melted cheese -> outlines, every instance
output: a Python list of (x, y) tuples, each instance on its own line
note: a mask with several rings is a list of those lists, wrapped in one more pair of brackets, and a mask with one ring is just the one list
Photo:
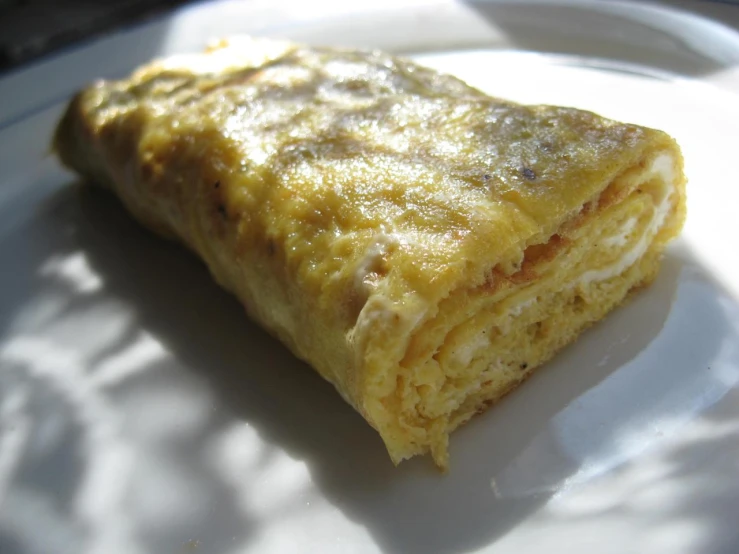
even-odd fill
[[(654, 160), (649, 170), (644, 173), (643, 182), (658, 178), (666, 185), (662, 196), (655, 207), (650, 221), (645, 227), (638, 240), (632, 247), (625, 251), (617, 261), (603, 268), (585, 272), (578, 280), (578, 284), (586, 286), (594, 281), (604, 281), (620, 275), (642, 257), (648, 248), (652, 239), (659, 231), (664, 224), (667, 217), (670, 212), (673, 191), (670, 185), (674, 180), (674, 171), (671, 158), (666, 155), (661, 155)], [(621, 237), (630, 232), (629, 225), (633, 228), (633, 223), (627, 222), (619, 234), (610, 238), (621, 245)], [(623, 242), (627, 242), (624, 237)]]

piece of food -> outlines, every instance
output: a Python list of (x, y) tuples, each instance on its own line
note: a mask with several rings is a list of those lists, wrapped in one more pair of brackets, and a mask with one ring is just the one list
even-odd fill
[(665, 244), (679, 232), (685, 216), (685, 181), (678, 145), (664, 132), (611, 121), (585, 111), (551, 106), (524, 106), (490, 97), (452, 77), (382, 53), (307, 47), (275, 41), (242, 39), (222, 42), (204, 53), (151, 62), (124, 81), (98, 82), (74, 97), (56, 132), (55, 147), (64, 164), (115, 192), (138, 220), (161, 234), (181, 240), (205, 261), (218, 283), (236, 295), (252, 316), (319, 372), (378, 430), (394, 462), (429, 451), (440, 468), (448, 465), (448, 433), (510, 391), (583, 330), (624, 300), (630, 290), (653, 281)]

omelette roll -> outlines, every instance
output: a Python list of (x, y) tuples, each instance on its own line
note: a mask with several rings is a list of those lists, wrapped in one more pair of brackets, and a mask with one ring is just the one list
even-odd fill
[(679, 233), (685, 216), (685, 182), (680, 151), (674, 140), (661, 131), (612, 121), (582, 110), (550, 106), (525, 106), (488, 96), (455, 78), (380, 52), (308, 47), (285, 42), (240, 38), (218, 43), (205, 52), (154, 61), (120, 81), (100, 81), (81, 91), (71, 102), (55, 133), (54, 148), (65, 165), (116, 194), (134, 217), (157, 233), (183, 242), (203, 260), (218, 283), (236, 296), (251, 316), (324, 377), (378, 431), (394, 462), (429, 452), (439, 467), (448, 467), (448, 436), (454, 429), (501, 398), (585, 329), (622, 302), (630, 291), (654, 280), (666, 244)]

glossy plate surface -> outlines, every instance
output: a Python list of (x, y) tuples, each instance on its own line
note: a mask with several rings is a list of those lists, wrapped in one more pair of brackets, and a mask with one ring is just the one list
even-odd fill
[[(327, 2), (219, 2), (203, 4), (69, 52), (0, 80), (0, 553), (5, 554), (95, 554), (356, 552), (365, 553), (501, 552), (512, 553), (736, 552), (739, 547), (739, 298), (737, 131), (739, 124), (739, 33), (685, 9), (628, 2), (529, 1), (468, 3), (380, 0), (371, 3)], [(689, 182), (689, 216), (683, 237), (671, 246), (656, 284), (592, 329), (504, 402), (453, 435), (451, 473), (442, 477), (422, 458), (393, 469), (378, 437), (328, 385), (247, 319), (237, 302), (216, 287), (201, 264), (188, 253), (141, 230), (108, 194), (82, 188), (47, 155), (48, 137), (69, 93), (97, 76), (120, 76), (155, 55), (200, 48), (209, 38), (238, 32), (287, 37), (309, 42), (378, 47), (415, 56), (425, 64), (456, 74), (490, 93), (523, 102), (570, 105), (669, 131), (683, 146)], [(739, 8), (715, 7), (728, 23), (739, 22)]]

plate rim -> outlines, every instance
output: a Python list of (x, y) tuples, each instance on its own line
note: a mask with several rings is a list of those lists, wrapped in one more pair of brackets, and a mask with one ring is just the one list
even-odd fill
[[(140, 41), (146, 36), (160, 31), (166, 35), (167, 28), (177, 22), (206, 16), (214, 21), (234, 10), (251, 19), (241, 32), (262, 35), (268, 34), (287, 35), (307, 25), (337, 21), (348, 16), (356, 17), (371, 14), (397, 14), (401, 10), (416, 12), (444, 9), (444, 17), (462, 17), (462, 13), (477, 6), (555, 7), (586, 8), (607, 16), (626, 17), (638, 22), (644, 16), (655, 29), (666, 31), (681, 39), (688, 39), (701, 29), (715, 41), (713, 61), (728, 70), (739, 68), (739, 5), (720, 4), (723, 13), (730, 14), (731, 20), (719, 21), (701, 12), (702, 4), (694, 0), (643, 4), (628, 0), (601, 0), (596, 3), (586, 0), (471, 0), (467, 2), (452, 0), (379, 0), (351, 4), (337, 11), (337, 7), (345, 4), (331, 0), (313, 0), (310, 14), (286, 10), (295, 0), (258, 0), (246, 3), (235, 0), (200, 0), (141, 23), (121, 28), (109, 34), (71, 45), (0, 77), (0, 132), (19, 123), (43, 110), (65, 101), (85, 83), (100, 77), (114, 78), (122, 75), (120, 71), (106, 69), (106, 62), (121, 44)], [(739, 77), (718, 84), (739, 93)], [(506, 49), (505, 42), (491, 42), (480, 46), (493, 50)], [(171, 53), (161, 48), (147, 59)], [(203, 33), (198, 41), (202, 43), (208, 41)], [(46, 83), (45, 87), (38, 87), (37, 83)]]

